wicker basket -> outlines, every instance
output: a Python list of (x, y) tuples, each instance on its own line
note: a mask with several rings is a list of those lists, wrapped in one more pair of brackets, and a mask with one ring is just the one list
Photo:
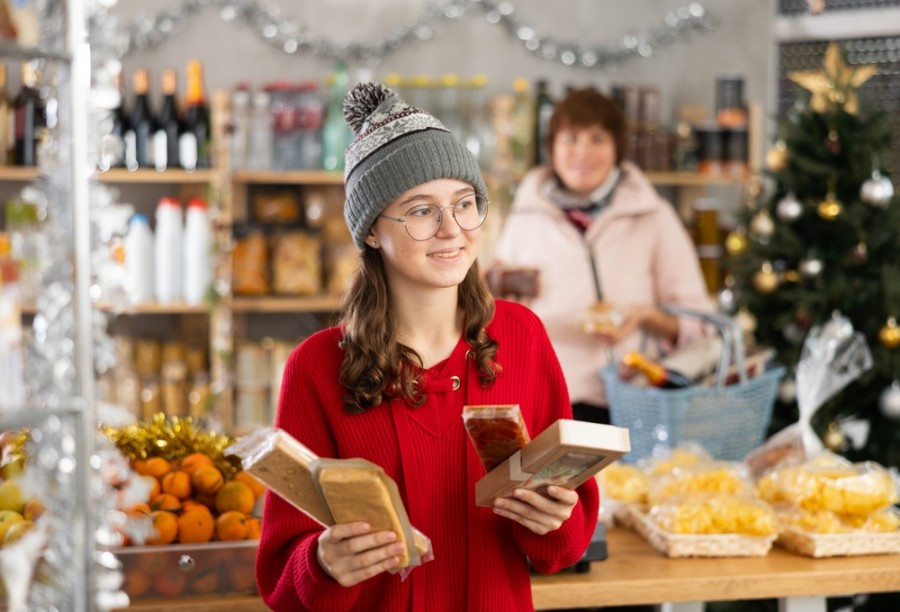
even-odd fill
[(640, 506), (635, 504), (623, 504), (623, 508), (616, 514), (616, 519), (645, 539), (660, 553), (670, 558), (699, 557), (761, 557), (767, 555), (777, 536), (752, 536), (736, 534), (672, 534), (660, 528)]
[(885, 533), (857, 532), (834, 534), (817, 534), (794, 528), (790, 527), (783, 529), (776, 542), (781, 546), (795, 553), (816, 558), (842, 556), (855, 556), (885, 554), (900, 554), (900, 532)]
[[(611, 421), (614, 425), (629, 428), (632, 450), (621, 459), (630, 463), (652, 455), (657, 448), (672, 448), (683, 442), (697, 442), (717, 459), (740, 460), (763, 441), (770, 421), (778, 384), (785, 372), (784, 367), (773, 367), (749, 380), (745, 373), (742, 333), (728, 317), (666, 307), (667, 312), (684, 316), (695, 316), (716, 326), (723, 338), (723, 348), (717, 368), (717, 384), (713, 386), (696, 386), (680, 389), (665, 389), (635, 386), (619, 378), (616, 366), (607, 367), (601, 371), (609, 404)], [(725, 386), (725, 373), (733, 362), (738, 371), (740, 382)]]

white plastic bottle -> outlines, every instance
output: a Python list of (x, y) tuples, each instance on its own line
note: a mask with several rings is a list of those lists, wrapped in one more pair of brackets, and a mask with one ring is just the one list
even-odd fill
[(161, 303), (174, 303), (182, 300), (183, 232), (183, 215), (181, 205), (177, 199), (165, 197), (160, 200), (156, 212), (155, 259), (155, 279), (156, 299)]
[(212, 232), (205, 201), (198, 198), (192, 198), (188, 203), (185, 223), (183, 257), (183, 297), (187, 304), (199, 304), (203, 302), (212, 281)]
[(149, 220), (146, 215), (138, 213), (132, 216), (124, 243), (125, 253), (126, 287), (129, 300), (131, 304), (138, 304), (153, 301), (155, 296), (154, 255), (154, 236), (150, 226)]

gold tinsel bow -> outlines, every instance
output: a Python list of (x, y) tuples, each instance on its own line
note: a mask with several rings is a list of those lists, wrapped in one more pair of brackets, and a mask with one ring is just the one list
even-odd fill
[(170, 461), (177, 461), (194, 452), (198, 452), (208, 455), (227, 481), (232, 479), (235, 474), (241, 470), (240, 459), (224, 453), (225, 449), (234, 442), (233, 438), (221, 433), (201, 430), (195, 426), (191, 418), (169, 417), (161, 412), (152, 416), (149, 421), (143, 421), (121, 428), (106, 426), (101, 427), (101, 432), (113, 441), (118, 449), (130, 460), (145, 459), (158, 456)]

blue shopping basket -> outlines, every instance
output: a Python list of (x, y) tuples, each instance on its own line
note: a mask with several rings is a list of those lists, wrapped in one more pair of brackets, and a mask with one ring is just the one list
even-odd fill
[[(617, 364), (604, 368), (600, 374), (604, 382), (612, 425), (629, 428), (632, 451), (621, 458), (628, 463), (650, 456), (662, 449), (672, 448), (683, 442), (696, 442), (716, 458), (727, 460), (741, 460), (764, 440), (770, 420), (779, 382), (785, 373), (785, 367), (773, 366), (754, 378), (748, 379), (745, 370), (741, 331), (730, 318), (718, 314), (698, 312), (666, 306), (667, 311), (675, 315), (695, 316), (715, 326), (723, 338), (715, 385), (672, 389), (636, 386), (619, 378)], [(725, 385), (725, 376), (732, 361), (739, 371), (739, 381), (731, 385)]]

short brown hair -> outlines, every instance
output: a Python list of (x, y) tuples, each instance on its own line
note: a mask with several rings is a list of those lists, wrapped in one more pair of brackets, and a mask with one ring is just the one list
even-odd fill
[(553, 144), (559, 131), (565, 128), (579, 128), (599, 126), (609, 132), (613, 139), (616, 150), (616, 164), (619, 164), (625, 155), (627, 140), (625, 115), (618, 104), (592, 87), (582, 89), (574, 89), (556, 104), (549, 123), (545, 145), (548, 156), (552, 156)]

